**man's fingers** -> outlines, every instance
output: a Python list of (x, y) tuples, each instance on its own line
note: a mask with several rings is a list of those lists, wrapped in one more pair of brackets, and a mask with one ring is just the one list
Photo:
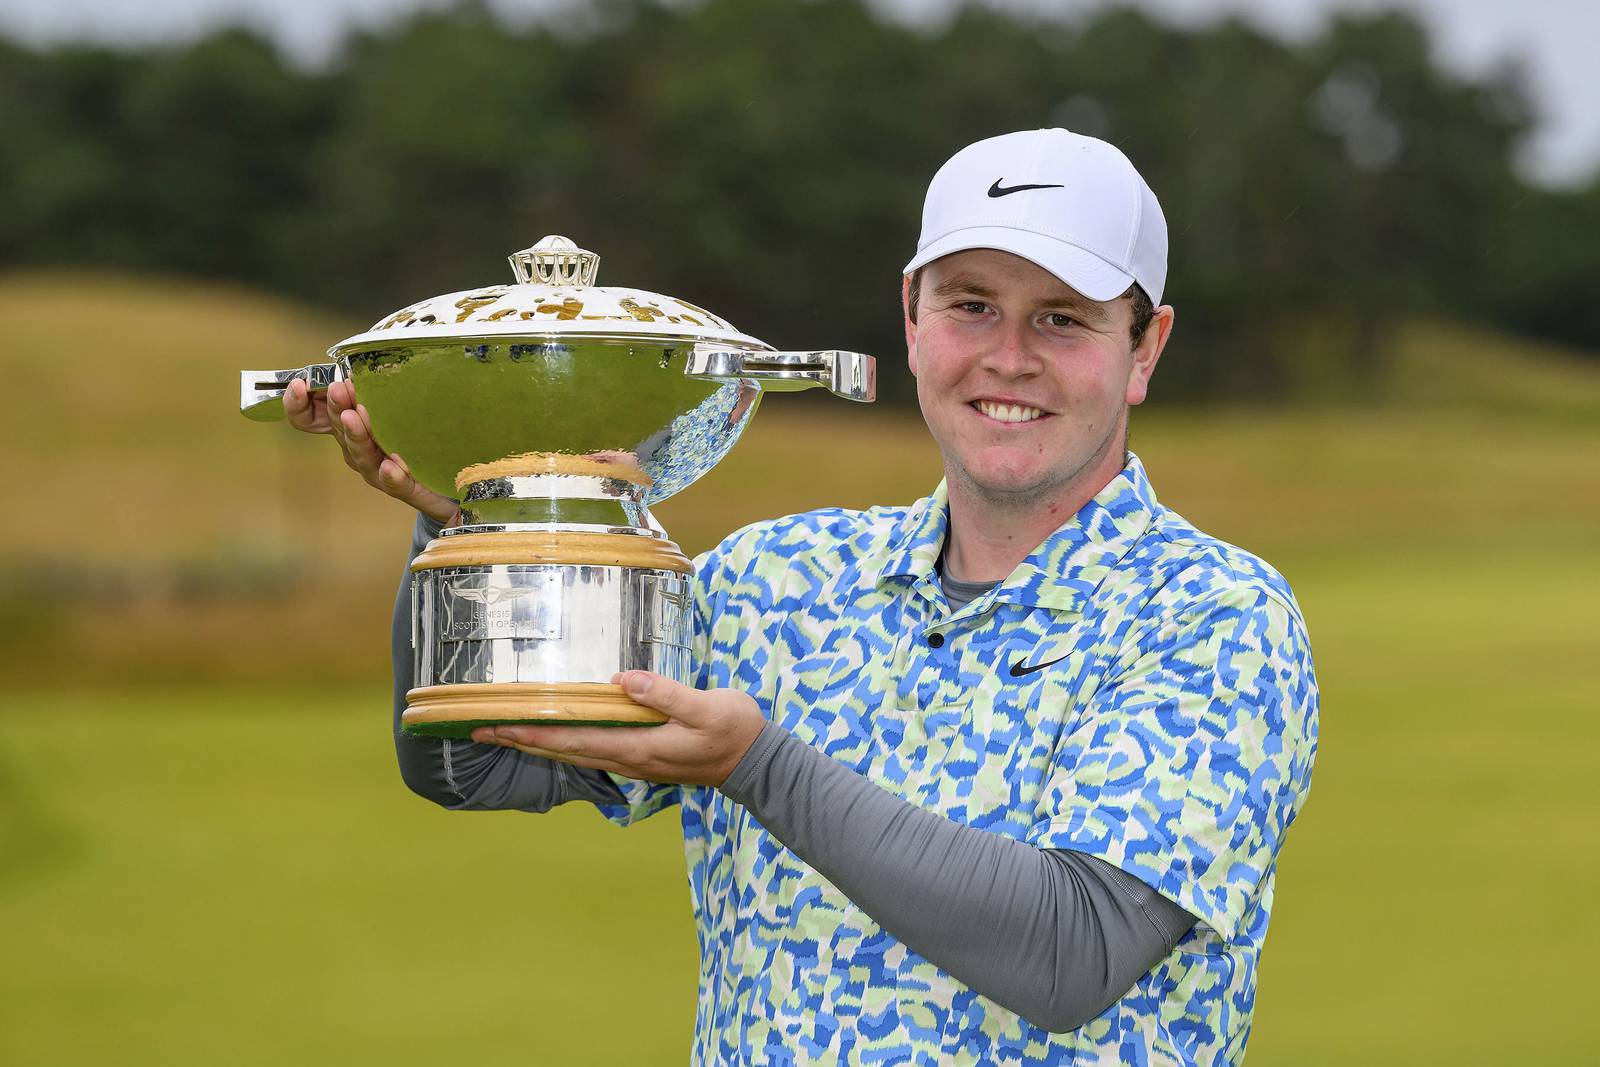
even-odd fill
[(621, 673), (618, 679), (626, 695), (638, 703), (662, 712), (673, 718), (692, 724), (702, 719), (711, 701), (717, 699), (716, 695), (689, 687), (665, 677), (648, 671), (634, 670)]
[(474, 730), (473, 740), (515, 748), (532, 755), (645, 780), (720, 785), (744, 756), (766, 722), (754, 698), (730, 688), (702, 692), (645, 671), (628, 671), (614, 676), (627, 694), (642, 703), (667, 713), (672, 720), (650, 729), (603, 728), (542, 723), (505, 725)]
[(345, 452), (347, 462), (370, 482), (376, 484), (384, 454), (371, 437), (365, 424), (357, 411), (347, 408), (340, 412), (338, 422), (340, 432), (336, 434)]
[(384, 490), (391, 495), (403, 497), (415, 483), (396, 461), (394, 456), (384, 457), (379, 467), (379, 476)]
[(507, 740), (499, 743), (504, 747), (512, 748), (527, 754), (572, 765), (621, 773), (625, 773), (620, 765), (613, 761), (551, 750)]
[(282, 400), (286, 418), (290, 425), (297, 430), (310, 433), (326, 434), (330, 432), (325, 410), (319, 414), (314, 397), (303, 379), (292, 379), (286, 388)]
[(312, 394), (304, 380), (294, 379), (286, 388), (283, 399), (285, 414), (292, 426), (301, 431), (329, 434), (334, 437), (347, 464), (373, 486), (403, 501), (441, 523), (451, 523), (459, 513), (456, 502), (433, 492), (416, 480), (398, 454), (385, 455), (375, 438), (369, 413), (364, 405), (357, 403), (351, 382), (334, 382), (320, 395)]
[(501, 725), (490, 728), (494, 739), (522, 746), (534, 747), (549, 752), (575, 756), (592, 755), (611, 759), (616, 753), (612, 750), (619, 747), (609, 735), (615, 731), (596, 728), (553, 724)]
[(442, 524), (450, 524), (458, 513), (458, 507), (455, 501), (442, 496), (429, 489), (416, 480), (398, 454), (391, 454), (381, 460), (377, 471), (380, 488), (390, 495), (402, 500)]
[(579, 727), (552, 725), (524, 726), (501, 726), (473, 731), (474, 739), (516, 748), (530, 754), (587, 767), (627, 773), (626, 768), (639, 766), (647, 760), (637, 744), (637, 739), (626, 735), (629, 731), (592, 727)]
[(397, 456), (392, 454), (381, 459), (378, 471), (379, 477), (385, 492), (411, 503), (421, 504), (425, 497), (438, 497), (417, 482)]
[(349, 381), (338, 381), (330, 384), (327, 390), (327, 396), (330, 407), (342, 410), (353, 408), (356, 404), (353, 386)]
[(371, 444), (372, 439), (368, 425), (363, 420), (358, 410), (346, 408), (340, 411), (339, 420), (344, 429), (344, 436), (351, 441)]
[(286, 414), (293, 420), (294, 417), (303, 413), (308, 413), (310, 408), (309, 394), (302, 379), (292, 379), (287, 385), (282, 399)]

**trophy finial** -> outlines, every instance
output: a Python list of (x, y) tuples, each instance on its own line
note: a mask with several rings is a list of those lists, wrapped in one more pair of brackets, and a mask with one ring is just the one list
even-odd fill
[(600, 257), (596, 254), (578, 247), (571, 239), (558, 235), (548, 235), (530, 247), (512, 254), (508, 259), (519, 283), (554, 285), (589, 286), (594, 284)]

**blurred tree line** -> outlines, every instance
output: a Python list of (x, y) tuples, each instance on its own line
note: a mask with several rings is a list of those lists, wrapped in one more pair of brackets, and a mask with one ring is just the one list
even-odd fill
[[(1338, 17), (1312, 41), (1288, 44), (1237, 21), (1177, 29), (1131, 9), (1110, 9), (1069, 22), (1033, 21), (976, 8), (933, 30), (877, 22), (863, 0), (714, 0), (665, 8), (647, 0), (607, 0), (570, 25), (510, 28), (474, 2), (355, 36), (326, 69), (299, 70), (257, 35), (228, 31), (182, 47), (142, 50), (0, 48), (0, 266), (71, 265), (193, 274), (253, 283), (372, 319), (426, 296), (510, 279), (503, 256), (552, 231), (602, 254), (600, 282), (662, 291), (700, 303), (779, 347), (845, 347), (899, 357), (898, 272), (915, 247), (922, 193), (936, 166), (966, 142), (1007, 130), (1057, 124), (1112, 140), (1130, 155), (1161, 197), (1173, 236), (1168, 300), (1179, 308), (1179, 332), (1157, 391), (1171, 399), (1381, 392), (1385, 326), (1402, 316), (1451, 313), (1600, 350), (1600, 306), (1586, 291), (1600, 264), (1600, 175), (1583, 191), (1550, 191), (1519, 180), (1511, 161), (1534, 116), (1515, 66), (1472, 81), (1436, 66), (1423, 27), (1399, 13)], [(893, 390), (908, 392), (905, 375), (886, 375)]]

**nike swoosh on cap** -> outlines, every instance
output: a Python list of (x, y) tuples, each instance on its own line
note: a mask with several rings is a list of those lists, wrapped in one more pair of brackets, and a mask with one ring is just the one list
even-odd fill
[(987, 195), (991, 198), (997, 198), (1021, 191), (1055, 188), (1065, 188), (1060, 184), (1025, 184), (1008, 187), (1002, 187), (1001, 183), (1004, 179), (996, 179), (992, 186), (988, 189)]

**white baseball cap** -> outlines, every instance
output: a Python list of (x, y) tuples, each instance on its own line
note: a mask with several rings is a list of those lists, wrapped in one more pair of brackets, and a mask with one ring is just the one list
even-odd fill
[(927, 192), (917, 253), (904, 269), (905, 274), (950, 253), (973, 248), (992, 248), (1013, 253), (1041, 266), (1090, 300), (1113, 300), (1137, 281), (1154, 304), (1159, 305), (1166, 277), (1168, 240), (1165, 219), (1155, 195), (1123, 153), (1105, 141), (1056, 128), (1017, 132), (981, 140), (957, 152), (935, 175)]

